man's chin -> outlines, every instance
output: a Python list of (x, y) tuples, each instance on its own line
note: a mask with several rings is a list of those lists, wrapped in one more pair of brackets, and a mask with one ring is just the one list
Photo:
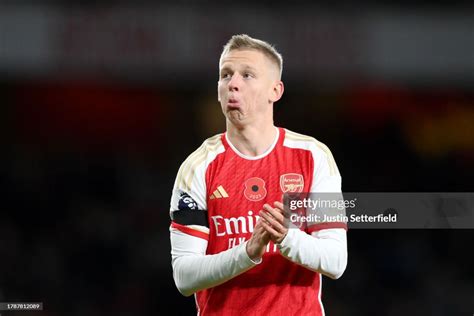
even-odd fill
[(246, 122), (244, 115), (238, 110), (232, 110), (227, 112), (227, 120), (233, 125), (237, 127), (241, 127), (245, 125), (245, 120)]

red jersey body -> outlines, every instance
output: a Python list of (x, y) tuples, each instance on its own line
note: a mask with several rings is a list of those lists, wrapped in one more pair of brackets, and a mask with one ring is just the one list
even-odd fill
[[(216, 254), (240, 244), (248, 240), (258, 219), (258, 214), (264, 204), (282, 200), (283, 194), (287, 192), (307, 192), (319, 190), (318, 172), (321, 168), (321, 178), (325, 173), (338, 175), (338, 170), (327, 147), (312, 138), (283, 129), (278, 127), (278, 137), (272, 147), (260, 157), (246, 157), (239, 153), (229, 142), (225, 134), (218, 135), (208, 140), (207, 145), (199, 149), (202, 153), (196, 154), (187, 168), (184, 163), (175, 186), (176, 196), (172, 201), (172, 209), (179, 209), (179, 192), (187, 194), (198, 205), (197, 209), (207, 212), (207, 225), (199, 224), (187, 226), (171, 224), (186, 233), (208, 240), (206, 254)], [(277, 246), (270, 242), (261, 264), (238, 276), (218, 286), (197, 292), (196, 301), (199, 315), (288, 315), (325, 315), (321, 302), (321, 275), (290, 261), (281, 255)], [(203, 226), (209, 229), (198, 229)]]

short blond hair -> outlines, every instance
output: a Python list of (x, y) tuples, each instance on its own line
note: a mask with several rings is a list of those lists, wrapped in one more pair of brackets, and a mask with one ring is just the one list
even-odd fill
[(251, 37), (246, 34), (239, 34), (237, 35), (233, 35), (229, 41), (224, 45), (221, 55), (219, 63), (221, 63), (223, 56), (233, 50), (244, 50), (249, 49), (256, 50), (261, 52), (274, 63), (277, 65), (279, 72), (279, 76), (281, 80), (283, 65), (283, 60), (282, 56), (272, 45), (267, 42), (257, 39)]

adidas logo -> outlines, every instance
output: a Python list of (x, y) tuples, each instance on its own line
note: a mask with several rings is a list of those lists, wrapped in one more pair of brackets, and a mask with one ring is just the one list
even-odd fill
[(228, 194), (222, 186), (221, 184), (215, 191), (211, 194), (210, 199), (215, 199), (226, 198), (230, 196)]

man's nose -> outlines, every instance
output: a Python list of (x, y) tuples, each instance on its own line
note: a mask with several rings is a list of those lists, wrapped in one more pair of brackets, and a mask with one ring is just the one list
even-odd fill
[(229, 91), (238, 91), (240, 88), (241, 79), (239, 75), (237, 74), (233, 74), (228, 84)]

